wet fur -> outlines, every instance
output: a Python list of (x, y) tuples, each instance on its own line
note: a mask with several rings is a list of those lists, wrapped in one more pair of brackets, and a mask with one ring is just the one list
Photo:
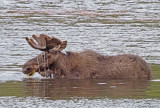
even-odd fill
[[(131, 79), (138, 78), (147, 79), (151, 79), (152, 77), (152, 73), (150, 68), (146, 62), (138, 56), (126, 54), (122, 55), (110, 56), (104, 56), (95, 52), (90, 50), (85, 50), (87, 51), (79, 52), (68, 52), (65, 54), (61, 52), (49, 52), (46, 57), (47, 58), (49, 62), (48, 63), (44, 61), (40, 60), (40, 67), (39, 67), (41, 71), (39, 73), (43, 76), (49, 76), (54, 73), (54, 77), (57, 78), (77, 79), (93, 79), (97, 78), (114, 79), (119, 79), (124, 78)], [(24, 65), (24, 73), (26, 73), (25, 71), (27, 66), (32, 65), (37, 62), (36, 58), (33, 58), (25, 64)], [(47, 63), (49, 65), (47, 69), (49, 70), (45, 71), (44, 71), (47, 66), (46, 67)]]

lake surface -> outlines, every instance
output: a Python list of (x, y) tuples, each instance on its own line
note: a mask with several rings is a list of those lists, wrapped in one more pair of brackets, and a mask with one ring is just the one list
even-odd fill
[[(128, 1), (121, 0), (119, 1), (113, 0), (60, 0), (2, 0), (0, 2), (0, 107), (4, 108), (27, 107), (39, 108), (50, 107), (68, 107), (73, 108), (78, 107), (89, 108), (87, 107), (98, 108), (109, 107), (113, 108), (117, 107), (124, 108), (149, 108), (147, 107), (156, 108), (160, 107), (160, 47), (160, 0), (126, 0)], [(139, 55), (151, 65), (154, 75), (153, 80), (145, 81), (147, 80), (59, 80), (44, 78), (37, 74), (31, 78), (27, 78), (22, 72), (22, 67), (25, 62), (41, 53), (41, 52), (30, 47), (27, 43), (25, 39), (26, 36), (30, 37), (34, 34), (38, 35), (42, 33), (50, 36), (54, 36), (62, 40), (68, 40), (68, 47), (63, 51), (81, 51), (85, 49), (90, 49), (105, 55), (116, 55), (125, 53)]]

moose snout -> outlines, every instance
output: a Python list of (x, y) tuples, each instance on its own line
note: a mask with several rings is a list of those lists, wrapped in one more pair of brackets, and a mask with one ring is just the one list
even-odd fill
[(23, 73), (26, 74), (30, 73), (33, 69), (33, 68), (26, 66), (28, 67), (24, 67), (22, 70)]
[(36, 65), (32, 65), (34, 66), (30, 65), (28, 66), (24, 66), (22, 70), (22, 71), (24, 74), (28, 74), (34, 71), (35, 73), (38, 69), (38, 66)]

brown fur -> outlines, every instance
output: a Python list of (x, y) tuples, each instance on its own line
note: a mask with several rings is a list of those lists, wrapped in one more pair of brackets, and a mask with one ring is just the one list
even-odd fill
[[(132, 79), (136, 78), (151, 79), (152, 77), (152, 73), (150, 68), (145, 61), (138, 56), (126, 54), (122, 55), (112, 56), (104, 56), (89, 50), (85, 50), (87, 51), (79, 52), (68, 52), (65, 54), (61, 52), (57, 52), (53, 51), (45, 54), (46, 55), (45, 60), (40, 60), (42, 59), (41, 55), (37, 56), (39, 60), (39, 64), (38, 69), (36, 69), (36, 71), (40, 70), (41, 71), (39, 73), (43, 76), (49, 76), (54, 73), (54, 77), (60, 78), (75, 79), (90, 79), (99, 78), (112, 79), (127, 78)], [(33, 58), (26, 63), (24, 64), (23, 71), (26, 75), (29, 72), (25, 70), (29, 67), (33, 67), (33, 64), (36, 65), (38, 64), (37, 62), (37, 58)]]

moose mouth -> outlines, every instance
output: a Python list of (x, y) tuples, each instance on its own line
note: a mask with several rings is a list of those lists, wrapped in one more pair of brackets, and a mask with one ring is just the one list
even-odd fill
[(27, 77), (33, 76), (35, 73), (36, 72), (35, 69), (33, 70), (27, 74)]
[(36, 73), (34, 72), (38, 72), (38, 68), (39, 69), (37, 65), (27, 65), (25, 66), (24, 66), (22, 71), (24, 71), (22, 72), (28, 76), (26, 77), (32, 76)]

